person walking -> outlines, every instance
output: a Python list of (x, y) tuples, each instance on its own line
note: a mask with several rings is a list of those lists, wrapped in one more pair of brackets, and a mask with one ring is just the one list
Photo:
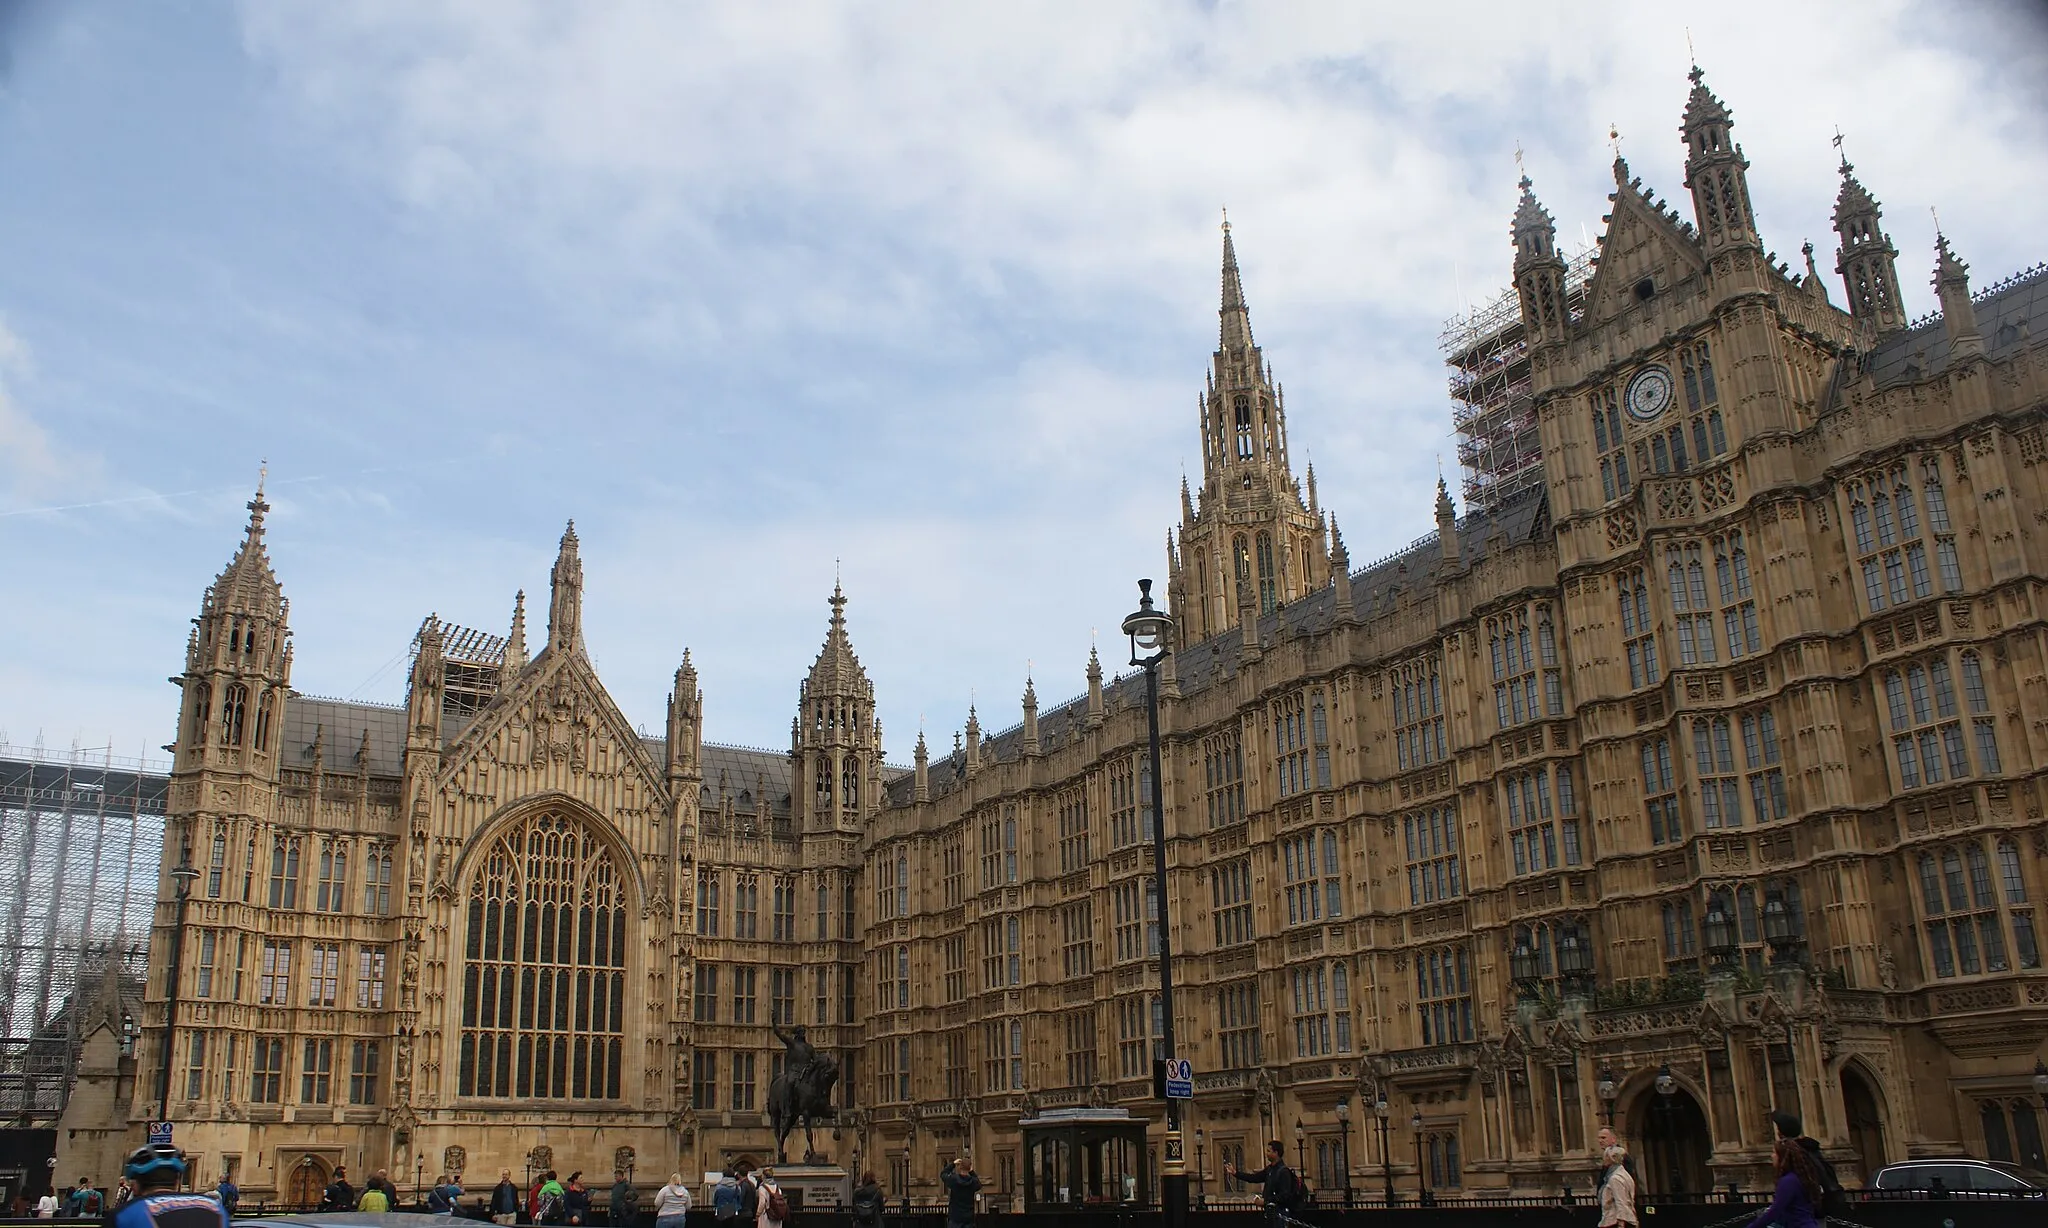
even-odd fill
[(37, 1218), (54, 1218), (59, 1205), (59, 1201), (54, 1189), (44, 1192), (37, 1202), (35, 1213)]
[(1598, 1190), (1601, 1216), (1597, 1228), (1637, 1228), (1638, 1220), (1635, 1205), (1637, 1187), (1634, 1177), (1626, 1163), (1627, 1153), (1618, 1143), (1606, 1148), (1603, 1154), (1607, 1167)]
[(97, 1217), (101, 1214), (103, 1201), (100, 1191), (92, 1185), (89, 1179), (81, 1178), (67, 1198), (68, 1215), (73, 1218)]
[(1818, 1140), (1803, 1133), (1801, 1120), (1796, 1114), (1777, 1109), (1770, 1115), (1778, 1138), (1796, 1141), (1806, 1153), (1819, 1179), (1820, 1191), (1814, 1206), (1817, 1216), (1823, 1219), (1845, 1215), (1848, 1209), (1846, 1197), (1833, 1165), (1824, 1155)]
[(217, 1183), (215, 1194), (225, 1210), (231, 1218), (239, 1206), (239, 1188), (231, 1178), (224, 1174)]
[(885, 1195), (879, 1186), (874, 1173), (870, 1171), (862, 1174), (860, 1183), (852, 1193), (851, 1207), (852, 1219), (857, 1228), (882, 1228)]
[(218, 1200), (206, 1192), (183, 1192), (178, 1189), (187, 1169), (182, 1153), (169, 1146), (145, 1147), (130, 1154), (123, 1168), (123, 1187), (130, 1196), (108, 1221), (108, 1228), (229, 1228), (228, 1213)]
[(520, 1201), (518, 1187), (511, 1181), (509, 1169), (501, 1169), (501, 1179), (493, 1188), (488, 1204), (488, 1209), (493, 1223), (502, 1226), (514, 1225), (517, 1221)]
[(680, 1172), (671, 1173), (670, 1181), (657, 1191), (655, 1201), (655, 1218), (656, 1228), (684, 1228), (692, 1203), (691, 1194)]
[(377, 1214), (388, 1213), (393, 1209), (391, 1201), (378, 1177), (372, 1176), (360, 1197), (355, 1209), (367, 1213)]
[(1232, 1162), (1226, 1161), (1224, 1171), (1227, 1178), (1262, 1185), (1265, 1213), (1268, 1224), (1277, 1227), (1286, 1221), (1302, 1200), (1305, 1190), (1297, 1173), (1284, 1163), (1284, 1145), (1278, 1140), (1268, 1141), (1266, 1152), (1267, 1166), (1255, 1172), (1239, 1172)]
[(1599, 1188), (1605, 1184), (1613, 1170), (1613, 1165), (1604, 1159), (1610, 1149), (1619, 1147), (1623, 1149), (1624, 1157), (1622, 1164), (1631, 1178), (1638, 1193), (1642, 1190), (1641, 1174), (1631, 1153), (1630, 1154), (1610, 1124), (1599, 1129), (1596, 1140), (1596, 1150), (1603, 1158), (1603, 1166), (1594, 1194), (1596, 1204), (1599, 1197)]
[(450, 1216), (454, 1215), (459, 1208), (459, 1201), (465, 1192), (461, 1186), (451, 1175), (443, 1173), (428, 1193), (427, 1204), (429, 1213)]
[(942, 1182), (947, 1191), (948, 1199), (947, 1225), (951, 1228), (972, 1228), (976, 1211), (978, 1194), (982, 1187), (982, 1182), (967, 1156), (957, 1156), (949, 1168), (941, 1173)]
[(1822, 1197), (1822, 1179), (1808, 1152), (1796, 1139), (1780, 1138), (1775, 1145), (1773, 1155), (1773, 1171), (1776, 1178), (1772, 1203), (1748, 1223), (1750, 1228), (1819, 1228), (1818, 1208)]
[(780, 1188), (772, 1168), (763, 1168), (758, 1175), (758, 1186), (756, 1194), (756, 1228), (783, 1228), (790, 1215), (787, 1200)]

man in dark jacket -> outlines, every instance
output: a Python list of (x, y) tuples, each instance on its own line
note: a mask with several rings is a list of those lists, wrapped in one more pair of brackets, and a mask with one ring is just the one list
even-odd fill
[(501, 1181), (494, 1187), (490, 1198), (489, 1209), (493, 1222), (498, 1225), (516, 1225), (520, 1207), (520, 1194), (518, 1186), (510, 1180), (509, 1169), (501, 1169)]
[(353, 1186), (346, 1180), (346, 1168), (338, 1166), (334, 1171), (333, 1180), (324, 1191), (322, 1209), (352, 1211), (356, 1209), (357, 1196)]
[(959, 1156), (950, 1168), (942, 1173), (942, 1181), (948, 1192), (948, 1228), (970, 1228), (974, 1221), (976, 1209), (976, 1197), (983, 1184), (966, 1156)]
[[(1602, 1127), (1597, 1136), (1597, 1153), (1603, 1157), (1609, 1148), (1623, 1145), (1611, 1125)], [(1632, 1152), (1624, 1150), (1622, 1165), (1634, 1182), (1639, 1195), (1645, 1189)], [(1614, 1166), (1604, 1164), (1594, 1188), (1594, 1200), (1597, 1206), (1601, 1190), (1612, 1174)]]
[(623, 1170), (615, 1171), (615, 1183), (611, 1189), (608, 1205), (608, 1222), (616, 1228), (631, 1228), (639, 1222), (638, 1206), (639, 1198), (637, 1189)]
[(1266, 1150), (1267, 1167), (1255, 1172), (1239, 1172), (1231, 1162), (1226, 1161), (1224, 1171), (1227, 1178), (1262, 1185), (1267, 1222), (1273, 1225), (1282, 1225), (1296, 1207), (1303, 1192), (1299, 1177), (1284, 1161), (1284, 1146), (1277, 1140), (1268, 1142)]

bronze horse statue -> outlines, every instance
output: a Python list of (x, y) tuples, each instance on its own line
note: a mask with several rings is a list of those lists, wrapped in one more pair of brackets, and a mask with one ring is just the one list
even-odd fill
[(772, 1080), (767, 1093), (767, 1107), (774, 1132), (777, 1164), (785, 1163), (784, 1148), (787, 1137), (800, 1122), (806, 1135), (805, 1164), (818, 1161), (813, 1132), (814, 1122), (834, 1120), (836, 1114), (830, 1098), (839, 1074), (838, 1062), (828, 1054), (817, 1054), (808, 1042), (801, 1025), (787, 1036), (777, 1027), (773, 1032), (788, 1048), (783, 1071)]

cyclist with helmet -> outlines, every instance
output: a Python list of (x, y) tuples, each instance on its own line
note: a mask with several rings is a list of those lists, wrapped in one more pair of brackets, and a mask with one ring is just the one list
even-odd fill
[(142, 1147), (130, 1154), (123, 1169), (124, 1183), (133, 1194), (109, 1219), (109, 1228), (230, 1228), (229, 1216), (219, 1200), (206, 1193), (177, 1189), (187, 1169), (182, 1153), (171, 1147)]

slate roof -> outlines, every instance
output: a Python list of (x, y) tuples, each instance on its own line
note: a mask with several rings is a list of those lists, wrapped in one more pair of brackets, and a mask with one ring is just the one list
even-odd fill
[[(2023, 336), (2048, 337), (2048, 264), (2042, 264), (1991, 286), (1972, 298), (1978, 325), (1989, 359), (1996, 361), (2010, 356), (2021, 347)], [(1879, 389), (1923, 379), (1947, 366), (1952, 348), (1943, 318), (1937, 314), (1924, 318), (1914, 326), (1881, 339), (1861, 363), (1861, 371), (1868, 374)], [(1840, 407), (1837, 399), (1830, 408)]]
[(395, 777), (402, 776), (406, 711), (400, 706), (294, 695), (287, 705), (280, 746), (282, 767), (303, 769), (310, 768), (316, 731), (321, 731), (324, 763), (329, 771), (352, 771), (366, 730), (369, 735), (369, 771), (374, 776)]
[[(1438, 534), (1433, 533), (1352, 574), (1353, 608), (1360, 619), (1391, 609), (1403, 595), (1432, 589), (1443, 561)], [(1550, 530), (1546, 490), (1539, 485), (1518, 493), (1492, 512), (1474, 513), (1457, 524), (1462, 561), (1468, 566), (1500, 549), (1543, 539)], [(1182, 696), (1193, 696), (1237, 672), (1243, 647), (1242, 630), (1232, 629), (1177, 651), (1174, 664), (1176, 684)], [(1330, 627), (1336, 616), (1334, 587), (1315, 592), (1260, 618), (1259, 634), (1262, 643), (1318, 633)], [(1086, 716), (1086, 694), (1041, 712), (1039, 719), (1040, 748), (1048, 751), (1077, 737)], [(965, 779), (964, 750), (957, 758), (951, 750), (931, 756), (928, 771), (933, 798), (958, 788)], [(1105, 711), (1143, 704), (1143, 673), (1135, 670), (1104, 684)], [(1022, 724), (983, 738), (981, 752), (983, 765), (1016, 759), (1022, 755)], [(908, 773), (887, 783), (890, 804), (906, 804), (913, 796), (914, 778)]]

